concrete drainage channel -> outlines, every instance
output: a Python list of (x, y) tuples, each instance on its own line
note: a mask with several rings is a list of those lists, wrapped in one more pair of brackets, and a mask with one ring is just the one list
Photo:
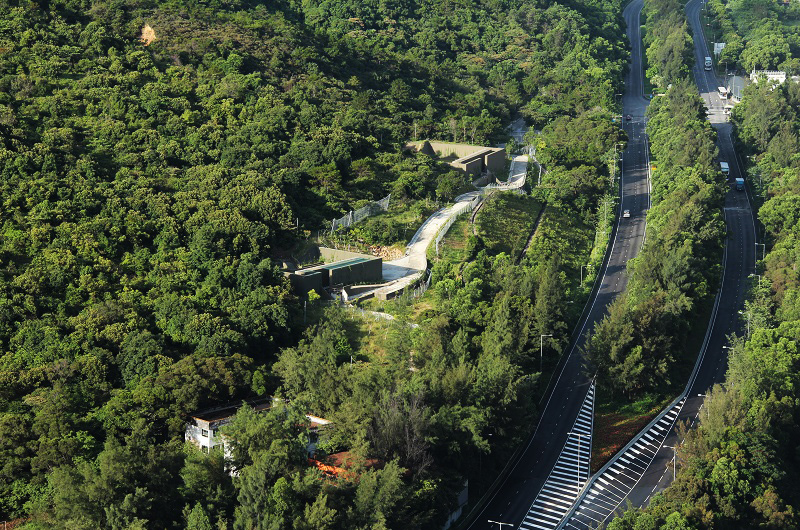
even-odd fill
[(554, 530), (562, 518), (570, 509), (580, 493), (582, 484), (589, 478), (590, 470), (595, 394), (595, 384), (592, 382), (567, 440), (554, 466), (519, 528), (525, 530)]

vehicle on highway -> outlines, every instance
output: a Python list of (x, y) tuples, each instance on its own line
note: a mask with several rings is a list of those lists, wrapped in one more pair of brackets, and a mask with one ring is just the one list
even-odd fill
[(626, 209), (623, 212), (623, 218), (629, 218), (631, 217), (630, 210)]
[(720, 161), (720, 169), (723, 174), (727, 177), (730, 173), (729, 163), (724, 161)]
[(745, 182), (743, 178), (736, 178), (735, 183), (735, 187), (737, 191), (744, 191), (745, 187)]
[(631, 114), (627, 114), (625, 117), (626, 121), (630, 121), (632, 120), (632, 116)]
[(704, 65), (704, 69), (709, 72), (712, 68), (712, 59), (710, 56), (706, 56), (705, 58)]
[(718, 87), (718, 94), (721, 100), (722, 99), (728, 99), (730, 92), (726, 87)]

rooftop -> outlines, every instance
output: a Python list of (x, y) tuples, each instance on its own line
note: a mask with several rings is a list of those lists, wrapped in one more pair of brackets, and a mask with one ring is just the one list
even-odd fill
[[(216, 421), (234, 416), (243, 403), (237, 402), (235, 403), (227, 404), (223, 406), (207, 409), (193, 413), (191, 417), (197, 420), (211, 422)], [(242, 400), (254, 409), (259, 411), (271, 408), (276, 398), (261, 398), (252, 400)]]
[[(213, 408), (211, 408), (196, 412), (190, 415), (193, 419), (208, 422), (214, 422), (229, 418), (235, 415), (238, 410), (241, 406), (243, 402), (236, 402)], [(273, 397), (243, 400), (256, 411), (262, 411), (270, 409), (283, 400)], [(329, 424), (332, 422), (323, 418), (308, 414), (304, 415), (310, 424), (308, 428), (315, 429)]]

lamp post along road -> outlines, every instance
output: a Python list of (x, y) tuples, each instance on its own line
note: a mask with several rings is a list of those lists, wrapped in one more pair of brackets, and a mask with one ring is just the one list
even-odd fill
[(676, 477), (676, 456), (677, 446), (672, 446), (664, 445), (664, 447), (672, 448), (673, 450), (673, 482), (675, 481)]
[(514, 525), (510, 523), (495, 521), (489, 519), (488, 522), (492, 524), (496, 524), (498, 525), (500, 530), (502, 530), (503, 526), (509, 526), (513, 527)]
[(580, 467), (581, 455), (581, 438), (582, 434), (578, 432), (574, 431), (569, 431), (568, 435), (578, 435), (578, 446), (577, 469), (577, 494), (580, 495), (581, 483)]
[(750, 311), (740, 311), (742, 310), (738, 311), (739, 314), (746, 315), (747, 319), (747, 336), (749, 339), (750, 335), (751, 315)]
[(762, 261), (764, 261), (765, 257), (765, 244), (763, 243), (757, 243), (756, 241), (755, 245), (756, 247), (761, 246), (762, 248)]
[(583, 282), (583, 277), (584, 279), (583, 272), (586, 267), (587, 270), (590, 266), (590, 264), (586, 264), (588, 265), (581, 265), (581, 285)]

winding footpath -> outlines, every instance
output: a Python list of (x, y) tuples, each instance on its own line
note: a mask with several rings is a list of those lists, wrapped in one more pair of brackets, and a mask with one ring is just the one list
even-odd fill
[(351, 299), (360, 298), (371, 294), (387, 297), (410, 286), (420, 278), (427, 268), (427, 250), (450, 219), (475, 206), (489, 193), (496, 191), (508, 191), (520, 189), (525, 186), (528, 162), (528, 155), (517, 155), (512, 160), (507, 181), (499, 184), (491, 184), (475, 191), (469, 192), (456, 197), (454, 204), (440, 209), (432, 214), (420, 227), (410, 241), (402, 258), (382, 263), (383, 279), (388, 282), (372, 290), (366, 291)]

